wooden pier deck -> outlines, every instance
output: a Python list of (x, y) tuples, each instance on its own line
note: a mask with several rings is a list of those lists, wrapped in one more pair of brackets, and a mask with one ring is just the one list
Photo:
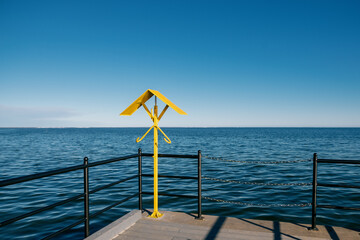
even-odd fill
[(286, 240), (311, 239), (315, 240), (328, 239), (349, 239), (353, 240), (360, 239), (360, 232), (340, 227), (322, 226), (318, 226), (319, 231), (308, 231), (310, 225), (281, 222), (258, 220), (205, 215), (203, 220), (195, 220), (195, 215), (178, 212), (173, 212), (161, 211), (165, 215), (159, 219), (149, 218), (147, 212), (140, 213), (140, 210), (135, 210), (128, 214), (101, 230), (87, 238), (86, 240), (107, 240), (111, 239), (116, 240), (142, 240), (146, 239), (153, 240), (212, 240), (218, 239), (225, 240), (264, 240), (268, 239), (277, 240)]

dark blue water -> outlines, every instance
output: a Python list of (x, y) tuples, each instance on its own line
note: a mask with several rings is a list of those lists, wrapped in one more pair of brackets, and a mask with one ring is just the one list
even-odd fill
[[(196, 154), (198, 149), (202, 150), (203, 155), (221, 157), (234, 160), (268, 160), (272, 161), (310, 159), (313, 153), (317, 151), (319, 158), (360, 159), (360, 128), (163, 128), (172, 141), (171, 146), (161, 140), (159, 153)], [(140, 144), (134, 140), (145, 133), (146, 128), (137, 128), (71, 129), (0, 129), (0, 180), (84, 163), (83, 157), (88, 156), (90, 162), (136, 153), (140, 146), (144, 152), (153, 152), (152, 135), (147, 136)], [(83, 191), (82, 183), (83, 179), (82, 170), (6, 187), (0, 188), (0, 221), (2, 221), (75, 195)], [(269, 165), (243, 164), (213, 160), (203, 158), (203, 176), (233, 180), (272, 183), (310, 183), (312, 179), (312, 162)], [(268, 186), (246, 185), (203, 180), (203, 195), (226, 200), (266, 204), (295, 204), (311, 202), (311, 186)], [(58, 230), (82, 218), (84, 203), (80, 200), (0, 228), (0, 239), (38, 239)], [(242, 206), (203, 200), (203, 210), (204, 214), (307, 223), (311, 223), (311, 207), (291, 207), (287, 208)], [(133, 159), (90, 169), (90, 189), (133, 175), (137, 173), (137, 160)], [(318, 177), (319, 182), (360, 185), (360, 166), (320, 164)], [(92, 213), (128, 196), (137, 191), (137, 179), (98, 192), (90, 197)], [(346, 206), (360, 207), (360, 191), (355, 189), (318, 188), (318, 204), (330, 204)], [(351, 228), (359, 228), (360, 212), (345, 210), (318, 209), (318, 224), (327, 224)], [(197, 176), (197, 160), (183, 159), (159, 159), (159, 174)], [(99, 229), (131, 210), (137, 208), (137, 200), (134, 199), (91, 220), (91, 233)], [(196, 194), (197, 183), (193, 180), (177, 180), (160, 178), (159, 183), (159, 191), (166, 191), (177, 194)], [(160, 196), (159, 201), (160, 210), (197, 212), (197, 200)], [(81, 239), (83, 235), (83, 226), (81, 225), (58, 239)], [(143, 158), (143, 173), (152, 173), (152, 158)], [(152, 191), (152, 178), (144, 179), (143, 191)], [(147, 195), (144, 199), (144, 207), (152, 208), (152, 197)]]

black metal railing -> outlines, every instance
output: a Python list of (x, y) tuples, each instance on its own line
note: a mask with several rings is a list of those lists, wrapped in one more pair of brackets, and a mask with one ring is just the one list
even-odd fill
[(261, 207), (312, 207), (312, 213), (311, 226), (309, 229), (313, 230), (317, 230), (316, 225), (316, 214), (317, 208), (339, 209), (344, 210), (360, 210), (358, 207), (353, 207), (317, 204), (317, 186), (326, 187), (353, 188), (360, 189), (360, 186), (343, 184), (338, 184), (318, 183), (317, 180), (318, 167), (318, 163), (341, 164), (360, 164), (360, 160), (350, 160), (328, 159), (318, 159), (317, 155), (315, 152), (312, 159), (307, 159), (278, 161), (256, 160), (258, 161), (240, 160), (228, 159), (220, 157), (204, 156), (204, 158), (214, 160), (225, 162), (237, 163), (242, 164), (260, 164), (264, 165), (275, 164), (287, 164), (292, 163), (313, 162), (313, 181), (308, 183), (272, 183), (248, 181), (241, 181), (230, 179), (223, 179), (216, 177), (204, 176), (203, 179), (210, 181), (223, 182), (237, 184), (265, 186), (312, 186), (312, 202), (306, 203), (281, 203), (279, 204), (275, 203), (273, 204), (238, 201), (232, 201), (205, 196), (204, 199), (212, 201), (221, 203), (234, 204), (242, 206)]
[(334, 184), (318, 183), (317, 178), (318, 168), (317, 170), (318, 164), (318, 163), (339, 164), (360, 164), (360, 160), (350, 160), (328, 159), (318, 159), (317, 153), (314, 153), (313, 158), (313, 179), (312, 200), (312, 224), (311, 229), (313, 230), (317, 230), (316, 223), (316, 214), (317, 208), (339, 209), (346, 210), (356, 210), (360, 211), (360, 208), (352, 207), (348, 207), (332, 205), (325, 205), (317, 204), (317, 188), (318, 186), (325, 187), (348, 188), (356, 188), (360, 189), (360, 186), (347, 185), (339, 184)]
[[(201, 151), (199, 150), (197, 155), (189, 155), (167, 154), (158, 154), (158, 158), (182, 158), (197, 159), (198, 166), (197, 177), (189, 176), (184, 176), (162, 175), (158, 175), (159, 178), (164, 178), (187, 179), (192, 179), (197, 180), (198, 186), (197, 192), (197, 196), (195, 195), (190, 195), (176, 194), (161, 192), (158, 193), (159, 196), (167, 196), (184, 198), (197, 199), (198, 201), (198, 215), (195, 219), (203, 219), (202, 214), (202, 210), (201, 206), (202, 202), (201, 187)], [(153, 177), (153, 174), (143, 174), (141, 164), (141, 157), (151, 157), (154, 155), (150, 153), (142, 153), (140, 148), (139, 150), (139, 205), (139, 209), (143, 210), (142, 209), (142, 194), (151, 195), (154, 193), (152, 192), (142, 191), (142, 177)]]
[[(35, 210), (12, 218), (4, 221), (0, 223), (0, 228), (34, 215), (77, 200), (83, 198), (84, 204), (84, 216), (77, 221), (47, 236), (42, 239), (50, 239), (59, 235), (83, 223), (84, 223), (84, 236), (88, 237), (90, 233), (90, 219), (94, 218), (104, 212), (129, 200), (137, 196), (139, 197), (139, 209), (143, 211), (142, 200), (142, 194), (153, 194), (153, 192), (146, 192), (142, 191), (142, 177), (154, 177), (150, 174), (142, 174), (142, 157), (153, 157), (153, 154), (149, 153), (142, 153), (142, 149), (139, 149), (137, 154), (127, 156), (89, 163), (87, 157), (84, 158), (83, 164), (54, 170), (0, 181), (0, 187), (3, 187), (30, 181), (38, 179), (66, 173), (83, 169), (83, 184), (84, 192), (76, 195), (69, 198)], [(92, 190), (89, 189), (89, 168), (106, 164), (127, 160), (134, 158), (138, 158), (138, 174), (98, 187)], [(114, 203), (107, 207), (92, 214), (89, 213), (90, 206), (89, 201), (90, 195), (113, 186), (136, 178), (138, 178), (138, 192), (131, 195), (121, 200)], [(158, 154), (158, 158), (183, 158), (198, 159), (198, 173), (197, 177), (187, 176), (179, 176), (159, 175), (160, 178), (194, 179), (198, 181), (198, 195), (183, 195), (167, 193), (160, 193), (157, 195), (187, 198), (198, 199), (198, 214), (197, 219), (202, 219), (201, 200), (201, 151), (199, 150), (197, 155)]]
[(84, 223), (84, 236), (87, 237), (90, 233), (90, 219), (93, 218), (106, 211), (139, 195), (136, 193), (121, 200), (116, 202), (109, 206), (90, 215), (89, 206), (89, 196), (99, 191), (138, 177), (137, 174), (133, 176), (96, 188), (90, 191), (89, 188), (89, 168), (102, 165), (126, 160), (138, 157), (138, 154), (135, 154), (122, 157), (89, 163), (86, 156), (82, 165), (78, 165), (35, 174), (0, 181), (0, 187), (3, 187), (34, 180), (47, 177), (71, 172), (83, 169), (83, 182), (84, 192), (69, 198), (35, 210), (12, 218), (4, 221), (0, 223), (0, 228), (26, 218), (68, 203), (83, 198), (84, 204), (84, 217), (73, 223), (42, 239), (50, 239), (59, 235), (83, 223)]
[[(69, 198), (32, 211), (12, 218), (4, 221), (0, 223), (0, 227), (2, 227), (34, 215), (82, 198), (84, 202), (84, 217), (68, 226), (61, 229), (43, 239), (50, 239), (74, 227), (84, 223), (84, 236), (87, 237), (90, 233), (90, 219), (91, 219), (110, 209), (138, 196), (138, 208), (143, 211), (143, 195), (152, 195), (154, 192), (147, 191), (143, 191), (142, 187), (142, 177), (153, 177), (153, 174), (146, 174), (142, 173), (142, 157), (153, 157), (153, 153), (143, 153), (140, 148), (137, 154), (127, 156), (89, 163), (87, 157), (84, 158), (83, 164), (30, 175), (0, 181), (0, 187), (3, 187), (47, 177), (66, 173), (83, 169), (83, 193), (73, 196)], [(111, 163), (127, 160), (134, 158), (138, 158), (138, 173), (134, 175), (96, 188), (92, 190), (89, 189), (89, 168)], [(89, 201), (90, 195), (102, 190), (138, 177), (138, 192), (135, 193), (121, 200), (114, 203), (107, 207), (90, 215), (90, 208)], [(348, 210), (360, 210), (360, 208), (317, 204), (317, 186), (326, 187), (355, 188), (360, 188), (360, 186), (321, 183), (317, 183), (318, 163), (341, 164), (360, 164), (360, 160), (345, 160), (323, 159), (318, 159), (317, 154), (313, 154), (313, 171), (312, 194), (312, 203), (306, 206), (312, 206), (312, 224), (311, 229), (316, 231), (316, 212), (317, 208), (343, 209)], [(201, 173), (202, 163), (202, 157), (200, 149), (197, 155), (163, 154), (158, 154), (158, 158), (180, 158), (197, 159), (197, 176), (185, 176), (163, 175), (158, 175), (159, 178), (188, 179), (197, 180), (197, 195), (189, 195), (160, 192), (157, 194), (160, 196), (167, 196), (193, 199), (197, 199), (198, 211), (197, 219), (203, 219), (202, 214), (202, 198), (221, 202), (234, 203), (236, 202), (225, 201), (202, 196), (202, 177)], [(294, 161), (286, 161), (285, 163), (296, 162)], [(289, 204), (285, 204), (284, 207), (291, 206)], [(260, 207), (265, 204), (260, 205), (254, 205)], [(246, 205), (244, 202), (240, 205)], [(276, 206), (281, 206), (281, 203)], [(295, 204), (296, 206), (300, 204)]]

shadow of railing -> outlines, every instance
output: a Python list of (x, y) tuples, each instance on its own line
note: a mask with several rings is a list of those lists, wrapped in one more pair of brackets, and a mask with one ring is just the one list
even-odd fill
[(296, 240), (302, 240), (299, 238), (295, 237), (288, 234), (282, 233), (280, 229), (280, 223), (276, 221), (273, 221), (273, 229), (270, 228), (259, 224), (246, 219), (241, 218), (237, 218), (240, 220), (245, 222), (256, 226), (273, 232), (274, 234), (274, 240), (280, 240), (282, 235)]
[(216, 239), (216, 237), (221, 229), (221, 228), (223, 225), (226, 219), (226, 217), (219, 216), (209, 232), (205, 239), (206, 240), (212, 240)]

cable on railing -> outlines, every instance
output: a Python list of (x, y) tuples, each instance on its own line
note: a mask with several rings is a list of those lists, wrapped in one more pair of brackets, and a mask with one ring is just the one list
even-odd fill
[(252, 185), (269, 186), (310, 186), (313, 184), (311, 183), (266, 183), (252, 182), (244, 181), (230, 180), (215, 178), (203, 176), (202, 179), (214, 181), (223, 182), (234, 183), (248, 185)]
[(290, 160), (270, 161), (264, 160), (259, 161), (243, 160), (234, 160), (217, 157), (205, 156), (202, 157), (204, 158), (214, 160), (222, 161), (227, 162), (233, 162), (245, 164), (283, 164), (294, 163), (307, 162), (311, 162), (312, 160), (313, 159), (308, 159)]
[(220, 199), (218, 199), (204, 196), (201, 198), (212, 201), (225, 203), (234, 204), (245, 206), (258, 207), (308, 207), (312, 205), (311, 203), (307, 203), (291, 204), (282, 204), (284, 203), (278, 204), (273, 204), (257, 203), (236, 201), (232, 201)]
[[(310, 203), (292, 203), (288, 204), (282, 203), (275, 204), (257, 203), (249, 202), (233, 201), (213, 198), (211, 197), (204, 196), (201, 198), (212, 201), (225, 203), (234, 204), (245, 206), (258, 207), (306, 207), (313, 205)], [(227, 162), (231, 162), (245, 164), (258, 164), (262, 165), (269, 164), (284, 164), (295, 163), (310, 162), (313, 160), (311, 159), (288, 160), (274, 161), (270, 161), (264, 160), (258, 161), (254, 161), (246, 160), (248, 161), (240, 160), (235, 160), (216, 157), (207, 156), (203, 156), (203, 158), (220, 161)], [(232, 180), (216, 178), (209, 177), (203, 176), (202, 179), (213, 181), (241, 184), (249, 185), (272, 186), (312, 186), (312, 183), (265, 183), (245, 181)]]

